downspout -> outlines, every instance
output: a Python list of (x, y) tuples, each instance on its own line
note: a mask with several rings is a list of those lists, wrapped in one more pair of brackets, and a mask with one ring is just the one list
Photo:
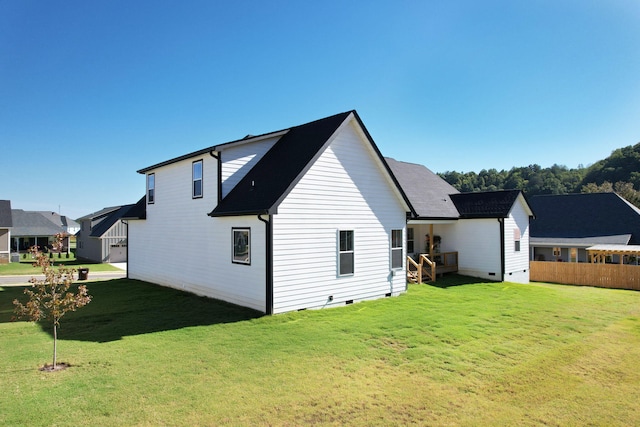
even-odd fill
[(221, 204), (220, 203), (222, 199), (222, 173), (221, 156), (221, 152), (217, 152), (217, 154), (216, 155), (215, 151), (211, 150), (209, 153), (211, 157), (215, 158), (217, 161), (217, 204)]
[(273, 236), (273, 230), (272, 225), (273, 215), (269, 214), (268, 219), (261, 218), (263, 214), (259, 214), (257, 218), (265, 224), (265, 246), (266, 284), (266, 290), (265, 312), (268, 316), (273, 314)]
[(504, 222), (504, 218), (497, 218), (500, 225), (500, 246), (501, 268), (501, 273), (500, 275), (502, 283), (505, 281), (505, 263), (506, 265), (505, 256), (505, 235)]

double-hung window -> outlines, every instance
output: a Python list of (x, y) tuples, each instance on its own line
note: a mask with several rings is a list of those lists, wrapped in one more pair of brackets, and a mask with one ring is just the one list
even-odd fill
[(514, 250), (515, 252), (519, 252), (521, 249), (521, 233), (520, 229), (516, 228), (515, 230), (514, 228)]
[(339, 276), (352, 275), (354, 274), (354, 230), (339, 230), (339, 257), (338, 261), (339, 263), (338, 270)]
[(414, 229), (408, 226), (407, 231), (407, 253), (409, 254), (413, 254), (415, 249), (414, 248)]
[(401, 269), (403, 264), (403, 229), (396, 229), (391, 231), (391, 269)]
[(155, 174), (152, 173), (147, 175), (147, 203), (149, 204), (153, 204), (155, 200)]
[(192, 168), (192, 198), (199, 198), (203, 197), (203, 160), (193, 161)]

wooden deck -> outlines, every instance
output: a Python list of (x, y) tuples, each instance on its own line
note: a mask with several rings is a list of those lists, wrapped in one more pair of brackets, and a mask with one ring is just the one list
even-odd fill
[(417, 261), (410, 257), (407, 257), (407, 281), (411, 283), (420, 283), (435, 282), (438, 275), (458, 271), (458, 252), (446, 252), (434, 254), (432, 261), (427, 254), (420, 254)]

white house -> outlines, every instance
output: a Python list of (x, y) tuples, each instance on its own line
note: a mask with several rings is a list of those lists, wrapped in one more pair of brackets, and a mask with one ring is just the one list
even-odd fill
[(452, 186), (424, 166), (387, 158), (386, 160), (410, 201), (415, 213), (408, 222), (407, 237), (407, 253), (417, 259), (419, 254), (429, 254), (436, 262), (436, 275), (443, 271), (456, 271), (464, 275), (493, 280), (529, 283), (529, 223), (533, 213), (522, 192), (518, 190), (466, 193), (460, 193)]
[(406, 216), (413, 211), (407, 198), (356, 112), (350, 111), (298, 126), (211, 147), (138, 170), (147, 177), (146, 202), (128, 213), (128, 277), (220, 299), (270, 314), (302, 309), (327, 307), (400, 294), (406, 290), (405, 258)]

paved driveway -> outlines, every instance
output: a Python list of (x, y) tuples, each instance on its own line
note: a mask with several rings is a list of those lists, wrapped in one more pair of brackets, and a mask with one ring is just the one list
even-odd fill
[[(40, 279), (45, 278), (41, 273), (36, 275), (22, 275), (4, 276), (0, 276), (0, 286), (17, 286), (30, 285), (29, 280), (33, 277)], [(124, 265), (125, 269), (120, 271), (98, 272), (92, 272), (89, 267), (88, 281), (118, 279), (125, 278), (127, 274), (126, 269), (126, 264)]]

